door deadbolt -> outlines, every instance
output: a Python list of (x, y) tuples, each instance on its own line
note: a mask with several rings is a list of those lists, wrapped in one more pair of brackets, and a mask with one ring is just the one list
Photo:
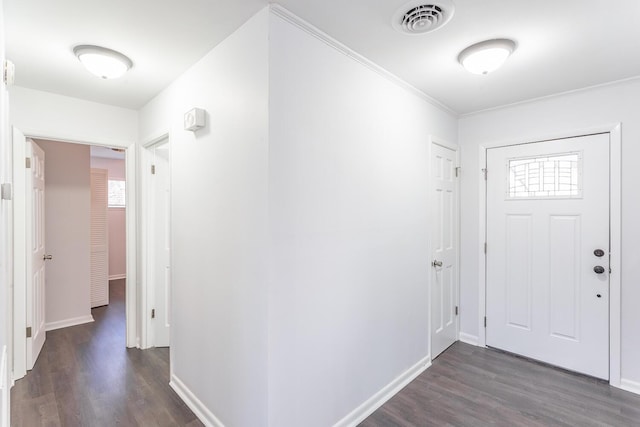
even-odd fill
[(602, 257), (606, 254), (605, 253), (602, 249), (598, 249), (594, 250), (594, 255), (597, 257)]
[(605, 268), (601, 266), (595, 266), (593, 269), (595, 273), (600, 274), (604, 273), (605, 272)]

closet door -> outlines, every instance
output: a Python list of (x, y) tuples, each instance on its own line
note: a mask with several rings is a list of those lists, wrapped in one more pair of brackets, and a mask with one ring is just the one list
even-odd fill
[(107, 213), (108, 201), (108, 171), (103, 169), (95, 169), (91, 168), (91, 224), (90, 229), (91, 243), (90, 266), (90, 296), (92, 308), (109, 304), (109, 287), (108, 280), (109, 276), (108, 265), (108, 217)]

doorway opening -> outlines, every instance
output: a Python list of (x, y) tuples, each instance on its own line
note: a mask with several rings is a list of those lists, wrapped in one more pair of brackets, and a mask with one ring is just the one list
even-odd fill
[[(27, 371), (33, 368), (46, 338), (46, 332), (93, 322), (95, 313), (91, 310), (112, 303), (120, 308), (111, 311), (121, 312), (121, 348), (136, 346), (135, 231), (135, 216), (134, 191), (125, 191), (134, 188), (135, 166), (132, 149), (92, 146), (87, 142), (65, 141), (44, 137), (26, 137), (14, 127), (13, 143), (14, 161), (14, 208), (13, 375), (14, 381), (25, 376)], [(113, 301), (110, 295), (116, 295), (117, 301)]]
[(433, 360), (459, 339), (459, 314), (458, 310), (459, 300), (459, 187), (458, 176), (459, 154), (458, 147), (432, 138), (431, 145), (431, 173), (432, 187), (430, 200), (433, 200), (430, 220), (431, 224), (431, 268), (430, 353)]
[[(489, 345), (569, 369), (608, 380), (612, 386), (620, 387), (620, 306), (621, 142), (620, 124), (557, 135), (552, 138), (542, 138), (480, 147), (480, 164), (485, 177), (480, 184), (480, 289), (479, 346)], [(581, 357), (569, 357), (572, 347)], [(577, 350), (585, 345), (592, 350)]]
[(171, 309), (171, 164), (171, 147), (169, 135), (165, 134), (144, 145), (141, 151), (141, 215), (145, 220), (141, 228), (141, 251), (144, 260), (141, 273), (144, 290), (141, 303), (145, 314), (142, 318), (141, 327), (143, 339), (141, 343), (141, 348), (158, 347), (170, 347)]

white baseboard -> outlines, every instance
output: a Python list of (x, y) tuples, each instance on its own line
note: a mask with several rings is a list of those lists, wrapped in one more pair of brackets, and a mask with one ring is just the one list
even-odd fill
[(640, 382), (637, 382), (625, 379), (621, 379), (619, 388), (636, 394), (640, 394)]
[(8, 371), (7, 346), (3, 346), (0, 358), (0, 400), (1, 398), (0, 407), (0, 426), (5, 427), (9, 427), (10, 419), (9, 421), (10, 394), (9, 390)]
[(423, 372), (431, 366), (431, 357), (427, 356), (414, 365), (380, 390), (342, 419), (336, 423), (333, 427), (349, 427), (356, 426), (364, 420), (375, 411)]
[(224, 427), (224, 424), (213, 414), (177, 376), (172, 375), (169, 383), (171, 387), (200, 420), (206, 427)]
[(89, 316), (84, 316), (73, 318), (47, 323), (45, 325), (45, 330), (48, 331), (79, 325), (87, 323), (94, 322), (94, 319), (92, 315), (87, 315)]
[(108, 279), (110, 281), (115, 280), (126, 279), (126, 274), (119, 274), (117, 275), (110, 275)]
[(464, 343), (476, 346), (480, 345), (479, 344), (479, 338), (476, 336), (469, 334), (461, 332), (459, 334), (459, 340)]

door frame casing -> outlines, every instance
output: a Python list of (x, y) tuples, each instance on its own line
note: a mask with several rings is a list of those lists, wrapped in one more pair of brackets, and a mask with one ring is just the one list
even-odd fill
[(609, 134), (609, 181), (610, 195), (609, 202), (610, 264), (611, 272), (609, 279), (609, 385), (621, 388), (621, 177), (621, 164), (622, 160), (621, 145), (621, 123), (615, 123), (598, 126), (514, 140), (483, 144), (479, 145), (479, 238), (477, 251), (479, 262), (478, 278), (479, 276), (478, 345), (486, 348), (486, 330), (484, 324), (486, 313), (486, 303), (487, 275), (485, 245), (487, 234), (487, 182), (484, 178), (483, 171), (487, 165), (487, 149), (504, 147), (605, 133)]
[[(456, 194), (456, 208), (454, 226), (456, 230), (456, 255), (455, 257), (456, 267), (455, 306), (460, 306), (460, 263), (461, 225), (460, 221), (461, 217), (460, 212), (461, 205), (460, 192), (460, 180), (458, 176), (455, 182)], [(429, 173), (429, 193), (433, 195), (433, 191), (434, 186), (432, 178), (432, 158), (433, 152), (432, 148), (434, 144), (451, 150), (455, 152), (456, 168), (460, 167), (460, 147), (434, 135), (430, 135), (428, 140), (429, 144), (428, 175)], [(433, 282), (432, 278), (433, 274), (431, 264), (433, 252), (433, 239), (431, 226), (429, 226), (429, 271), (428, 290), (429, 294), (429, 320), (428, 324), (429, 338), (429, 358), (433, 360), (432, 347), (432, 318), (431, 301)], [(455, 316), (456, 330), (456, 340), (459, 340), (460, 334), (460, 312)], [(429, 224), (433, 224), (434, 219), (433, 211), (431, 208), (431, 198), (429, 198), (430, 207), (428, 216), (429, 220)]]
[[(12, 383), (26, 375), (26, 274), (26, 227), (27, 223), (25, 215), (26, 189), (26, 169), (25, 165), (26, 149), (13, 141), (13, 125), (12, 128), (13, 168), (13, 184), (14, 188), (13, 201), (13, 222), (12, 229), (14, 246), (12, 263), (14, 275), (13, 292), (13, 315), (11, 363)], [(126, 201), (126, 273), (127, 279), (125, 309), (126, 315), (126, 347), (138, 347), (137, 292), (137, 274), (136, 269), (137, 259), (136, 198), (136, 141), (128, 142), (80, 137), (73, 135), (58, 135), (57, 134), (18, 128), (27, 139), (38, 139), (75, 144), (125, 148), (125, 166), (127, 186)]]

